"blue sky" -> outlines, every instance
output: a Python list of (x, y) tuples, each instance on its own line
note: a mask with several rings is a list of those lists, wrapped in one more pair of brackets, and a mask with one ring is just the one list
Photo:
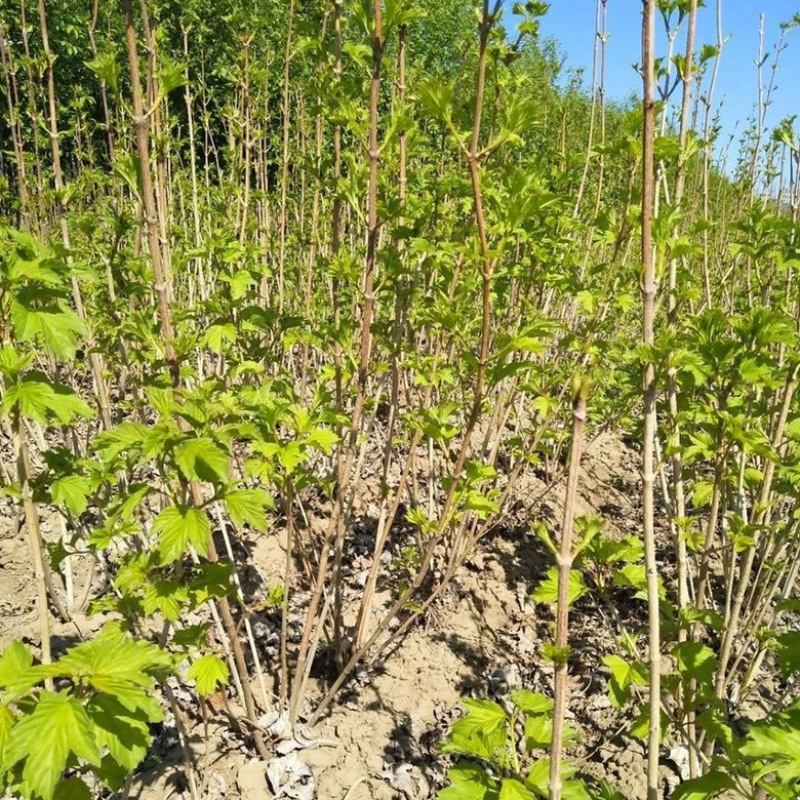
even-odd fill
[[(715, 97), (718, 104), (723, 103), (723, 139), (744, 128), (757, 103), (758, 81), (755, 64), (759, 47), (759, 14), (765, 13), (765, 49), (770, 50), (779, 37), (779, 25), (800, 12), (800, 0), (722, 0), (723, 33), (728, 39), (725, 43)], [(641, 35), (641, 0), (608, 0), (607, 97), (620, 100), (641, 91), (641, 79), (632, 66), (640, 61)], [(551, 9), (541, 22), (542, 34), (558, 39), (570, 67), (584, 68), (587, 87), (591, 81), (592, 55), (595, 36), (595, 0), (551, 0)], [(796, 114), (800, 117), (800, 27), (787, 34), (788, 47), (781, 55), (773, 101), (766, 121), (770, 128), (787, 116)], [(699, 10), (697, 44), (716, 43), (716, 0), (706, 0), (707, 7)], [(657, 28), (662, 35), (658, 55), (666, 54), (666, 41), (660, 15), (657, 15)], [(774, 53), (764, 67), (764, 80), (768, 82)], [(681, 39), (676, 45), (677, 53), (685, 50)], [(680, 103), (678, 91), (671, 102)], [(513, 2), (507, 0), (509, 9)]]

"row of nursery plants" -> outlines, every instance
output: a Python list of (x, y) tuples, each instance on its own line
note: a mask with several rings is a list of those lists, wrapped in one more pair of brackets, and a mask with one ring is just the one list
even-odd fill
[[(179, 728), (189, 791), (203, 793), (181, 729), (186, 687), (192, 687), (205, 716), (215, 698), (236, 697), (235, 731), (263, 758), (273, 751), (263, 714), (275, 711), (291, 728), (318, 723), (356, 674), (388, 655), (446, 594), (467, 560), (519, 509), (552, 558), (532, 596), (554, 610), (553, 640), (538, 643), (539, 658), (553, 668), (552, 696), (521, 689), (503, 703), (470, 698), (442, 750), (453, 762), (441, 799), (618, 798), (616, 788), (584, 780), (566, 758), (575, 734), (569, 727), (570, 607), (588, 595), (618, 644), (599, 661), (613, 706), (630, 712), (630, 732), (648, 743), (648, 800), (664, 797), (658, 767), (662, 747), (685, 749), (689, 771), (672, 798), (795, 798), (800, 790), (800, 716), (792, 676), (800, 667), (796, 588), (800, 559), (800, 285), (797, 280), (800, 143), (791, 119), (766, 127), (780, 60), (800, 20), (786, 21), (772, 50), (761, 39), (756, 113), (734, 163), (720, 143), (716, 85), (726, 40), (698, 41), (697, 16), (724, 12), (696, 0), (643, 0), (642, 102), (610, 103), (603, 83), (612, 15), (640, 13), (598, 0), (592, 88), (564, 70), (557, 46), (539, 34), (547, 4), (448, 0), (267, 0), (173, 3), (166, 0), (85, 5), (66, 0), (0, 1), (0, 52), (6, 113), (0, 121), (0, 451), (6, 509), (23, 521), (36, 593), (38, 629), (27, 644), (11, 642), (0, 655), (0, 788), (30, 800), (127, 796), (166, 710)], [(621, 540), (604, 533), (602, 519), (576, 516), (581, 456), (594, 437), (615, 430), (642, 459), (641, 534)], [(245, 543), (266, 532), (280, 534), (286, 555), (276, 583), (253, 582)], [(765, 673), (780, 674), (785, 693), (758, 723), (743, 725), (741, 710)], [(54, 627), (89, 611), (109, 619), (95, 637), (66, 648), (54, 646)], [(365, 517), (370, 518), (366, 581), (356, 594), (348, 584)], [(562, 482), (567, 488), (560, 525), (542, 523), (541, 501)], [(635, 626), (613, 612), (622, 595), (640, 611)], [(656, 54), (656, 22), (665, 30), (668, 53)], [(542, 494), (522, 495), (518, 488), (535, 475)]]

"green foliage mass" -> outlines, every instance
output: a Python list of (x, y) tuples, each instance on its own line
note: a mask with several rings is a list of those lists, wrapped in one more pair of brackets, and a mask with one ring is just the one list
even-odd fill
[[(291, 725), (326, 712), (358, 665), (374, 663), (437, 603), (478, 548), (517, 519), (542, 557), (528, 588), (537, 612), (548, 620), (566, 578), (566, 612), (588, 614), (614, 646), (591, 657), (627, 734), (646, 738), (655, 663), (663, 663), (663, 745), (688, 748), (693, 767), (672, 798), (795, 798), (800, 790), (800, 715), (791, 682), (799, 667), (796, 588), (800, 539), (800, 306), (797, 277), (800, 146), (792, 118), (770, 131), (759, 116), (732, 161), (723, 152), (713, 88), (721, 45), (697, 42), (692, 81), (681, 48), (695, 3), (663, 0), (657, 4), (673, 48), (654, 65), (658, 92), (652, 249), (656, 286), (643, 286), (642, 209), (645, 146), (641, 103), (608, 100), (600, 81), (566, 69), (558, 44), (539, 35), (546, 2), (519, 3), (504, 17), (494, 4), (448, 0), (243, 0), (98, 3), (46, 0), (35, 8), (0, 0), (0, 401), (3, 496), (25, 522), (38, 601), (40, 664), (26, 645), (11, 642), (0, 655), (0, 789), (31, 800), (80, 800), (122, 790), (147, 757), (153, 724), (162, 721), (166, 679), (189, 686), (205, 714), (217, 693), (242, 692), (241, 741), (268, 756), (253, 691), (272, 708), (272, 689)], [(443, 800), (548, 798), (549, 751), (560, 724), (549, 696), (524, 690), (499, 702), (468, 698), (441, 752), (449, 767)], [(587, 403), (586, 442), (626, 441), (631, 460), (642, 443), (642, 374), (649, 364), (655, 376), (657, 518), (657, 580), (649, 582), (640, 523), (624, 534), (602, 519), (576, 515), (568, 564), (559, 547), (564, 533), (543, 511), (568, 474), (579, 400)], [(93, 639), (51, 654), (51, 613), (66, 618), (85, 607), (115, 620)], [(264, 583), (246, 561), (256, 538), (279, 537), (287, 555)], [(60, 580), (81, 557), (102, 565), (103, 582), (76, 599)], [(766, 670), (787, 690), (752, 724), (742, 711)], [(567, 763), (562, 771), (564, 798), (618, 798), (615, 788), (585, 780)], [(572, 648), (538, 641), (536, 658), (560, 674), (576, 665)], [(647, 659), (647, 599), (660, 617), (661, 652)], [(365, 552), (371, 563), (351, 608), (346, 583)], [(654, 293), (654, 338), (642, 345), (642, 298)], [(256, 617), (277, 634), (267, 663), (250, 621)], [(311, 669), (332, 679), (320, 697), (308, 691)], [(797, 27), (797, 18), (782, 25), (774, 65)], [(45, 512), (58, 521), (59, 542), (41, 536)], [(634, 496), (640, 487), (616, 474), (610, 488)], [(760, 109), (771, 104), (762, 63)], [(568, 754), (579, 733), (566, 728)], [(608, 35), (598, 30), (598, 60)]]

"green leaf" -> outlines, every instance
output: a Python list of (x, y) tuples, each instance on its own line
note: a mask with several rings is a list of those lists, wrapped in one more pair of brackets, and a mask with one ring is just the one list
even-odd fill
[(20, 642), (16, 641), (7, 646), (0, 657), (0, 687), (4, 688), (8, 695), (15, 696), (23, 694), (43, 679), (40, 667), (33, 666), (33, 657), (28, 647)]
[(630, 698), (630, 689), (632, 685), (644, 686), (648, 684), (648, 676), (646, 667), (638, 662), (629, 662), (618, 656), (613, 654), (604, 657), (601, 662), (611, 670), (612, 675), (609, 681), (609, 697), (613, 705), (618, 708), (622, 708)]
[(98, 746), (108, 748), (109, 755), (120, 765), (130, 771), (134, 770), (146, 756), (152, 739), (148, 725), (148, 718), (143, 712), (130, 710), (121, 703), (116, 698), (106, 694), (98, 694), (87, 704), (87, 711), (94, 725)]
[(319, 449), (326, 454), (331, 454), (334, 445), (339, 441), (339, 436), (332, 430), (324, 428), (315, 428), (306, 436), (306, 443)]
[(190, 480), (206, 481), (212, 483), (223, 482), (227, 480), (228, 466), (228, 454), (209, 438), (193, 438), (182, 443), (175, 448), (175, 461), (186, 478)]
[(464, 508), (475, 512), (477, 517), (485, 520), (490, 515), (498, 513), (499, 507), (495, 501), (487, 497), (479, 491), (473, 489), (468, 491), (464, 503)]
[(683, 679), (689, 678), (697, 680), (701, 686), (712, 686), (714, 678), (717, 657), (713, 650), (701, 642), (682, 642), (675, 647), (679, 670)]
[(254, 443), (254, 449), (271, 460), (277, 460), (287, 473), (293, 473), (296, 467), (308, 458), (308, 454), (297, 440), (290, 440), (284, 444), (276, 442)]
[(800, 671), (800, 632), (793, 631), (782, 634), (777, 637), (779, 648), (777, 652), (776, 657), (782, 673), (786, 677)]
[(582, 307), (583, 311), (589, 314), (593, 313), (595, 311), (597, 304), (597, 298), (589, 290), (584, 290), (577, 292), (575, 299), (577, 304)]
[(640, 561), (643, 556), (643, 545), (640, 540), (630, 537), (626, 537), (621, 540), (615, 540), (605, 535), (591, 540), (585, 551), (587, 557), (604, 565), (610, 566), (621, 562), (628, 563), (634, 563)]
[(619, 792), (606, 781), (599, 781), (593, 798), (587, 795), (587, 800), (627, 800), (626, 797)]
[(54, 795), (54, 800), (91, 800), (92, 796), (91, 790), (83, 780), (77, 777), (71, 777), (58, 783)]
[[(563, 800), (603, 800), (604, 795), (598, 795), (593, 798), (589, 793), (583, 781), (579, 780), (563, 781), (562, 788), (562, 796)], [(616, 800), (626, 800), (620, 794), (611, 795)]]
[[(641, 708), (629, 731), (630, 735), (642, 741), (646, 741), (649, 733), (649, 727), (650, 707), (649, 703), (644, 703)], [(660, 715), (661, 723), (660, 724), (662, 742), (670, 729), (671, 721), (668, 715), (662, 709)]]
[(608, 685), (608, 696), (609, 700), (614, 707), (618, 709), (622, 709), (627, 704), (631, 697), (631, 691), (629, 685), (622, 684), (617, 678), (612, 675), (609, 680)]
[(193, 567), (198, 576), (190, 584), (188, 588), (193, 609), (210, 599), (223, 597), (234, 593), (234, 587), (232, 583), (232, 567), (230, 563), (225, 561), (214, 562), (203, 562)]
[(449, 738), (442, 748), (443, 752), (458, 753), (463, 755), (479, 757), (491, 761), (501, 757), (507, 743), (508, 718), (503, 708), (494, 702), (482, 700), (466, 700), (461, 701), (468, 714), (454, 724)]
[(526, 785), (537, 794), (543, 797), (549, 797), (549, 782), (550, 758), (537, 759), (532, 765), (525, 780)]
[(34, 306), (32, 301), (36, 296), (32, 293), (32, 299), (20, 294), (11, 302), (11, 314), (13, 321), (16, 340), (20, 342), (32, 341), (41, 343), (52, 353), (60, 359), (66, 361), (73, 357), (80, 340), (86, 333), (86, 326), (76, 313), (62, 304), (50, 302), (43, 308)]
[(50, 386), (46, 381), (36, 380), (24, 380), (17, 384), (7, 387), (3, 400), (3, 411), (8, 414), (16, 406), (22, 416), (46, 424), (47, 420), (48, 402), (51, 396)]
[(157, 74), (157, 79), (160, 97), (165, 97), (174, 90), (186, 84), (185, 67), (180, 63), (171, 60), (162, 55), (161, 64)]
[(700, 728), (708, 733), (715, 739), (724, 744), (727, 752), (730, 752), (734, 742), (734, 735), (732, 730), (727, 723), (727, 716), (719, 709), (708, 709), (697, 716), (697, 724)]
[(142, 423), (130, 422), (124, 422), (115, 428), (97, 436), (94, 441), (95, 449), (107, 464), (120, 455), (129, 453), (133, 451), (139, 453), (150, 432), (150, 428)]
[[(537, 602), (550, 604), (557, 602), (558, 596), (558, 567), (551, 567), (547, 573), (547, 577), (537, 586), (532, 595), (533, 599)], [(588, 591), (584, 578), (579, 570), (571, 570), (569, 576), (569, 605), (573, 604)]]
[(448, 770), (448, 776), (451, 786), (438, 792), (438, 800), (488, 800), (493, 795), (497, 798), (497, 792), (493, 792), (494, 782), (482, 767), (474, 764), (460, 764)]
[(85, 511), (88, 505), (88, 497), (92, 490), (91, 482), (88, 478), (78, 475), (68, 475), (53, 482), (51, 488), (52, 501), (56, 504), (64, 504), (73, 516), (78, 517)]
[(627, 686), (632, 684), (642, 686), (648, 685), (648, 678), (646, 668), (637, 662), (628, 662), (619, 656), (613, 654), (603, 657), (602, 661), (611, 671), (613, 676), (622, 684)]
[(7, 415), (16, 406), (22, 416), (46, 425), (49, 417), (54, 416), (61, 424), (68, 425), (78, 416), (89, 418), (94, 415), (92, 409), (69, 389), (59, 384), (51, 384), (42, 373), (33, 372), (26, 375), (18, 382), (7, 387), (2, 400), (2, 409)]
[(524, 689), (511, 693), (511, 700), (517, 708), (527, 714), (543, 714), (552, 711), (553, 707), (553, 700), (539, 693)]
[(506, 779), (502, 781), (499, 800), (534, 800), (534, 796), (523, 784), (516, 780), (512, 779)]
[(228, 668), (224, 661), (213, 655), (206, 655), (194, 661), (187, 672), (187, 679), (195, 681), (198, 694), (203, 697), (209, 696), (217, 690), (217, 686), (223, 686), (227, 685), (229, 678)]
[(772, 724), (768, 721), (753, 724), (749, 730), (746, 743), (741, 747), (741, 753), (747, 757), (761, 761), (762, 766), (758, 773), (759, 777), (773, 773), (782, 781), (792, 782), (800, 779), (800, 713), (794, 713), (791, 724)]
[(143, 599), (143, 609), (145, 614), (149, 616), (159, 611), (168, 622), (177, 622), (180, 618), (183, 610), (182, 606), (189, 601), (189, 589), (176, 581), (166, 580), (159, 580), (148, 584), (145, 589)]
[(172, 638), (173, 644), (184, 647), (190, 647), (201, 648), (206, 644), (208, 631), (211, 627), (211, 623), (204, 623), (188, 626), (176, 631)]
[(32, 355), (20, 355), (11, 344), (5, 344), (0, 347), (0, 374), (6, 377), (8, 381), (12, 383), (16, 381), (23, 370), (28, 367), (32, 359)]
[(253, 529), (259, 531), (265, 531), (267, 527), (266, 509), (275, 509), (274, 498), (265, 489), (245, 489), (228, 492), (225, 497), (225, 504), (229, 515), (234, 524), (240, 527), (244, 524), (248, 524)]
[(43, 691), (32, 713), (19, 720), (12, 729), (5, 750), (5, 763), (10, 767), (24, 760), (24, 766), (22, 770), (23, 793), (38, 794), (45, 800), (53, 800), (56, 786), (67, 765), (71, 753), (92, 764), (100, 765), (100, 754), (94, 738), (90, 719), (82, 705), (66, 691), (57, 693)]
[(103, 758), (100, 767), (96, 767), (94, 771), (105, 786), (113, 792), (118, 792), (123, 789), (128, 774), (128, 770), (117, 762), (110, 754), (106, 754)]
[(152, 523), (152, 532), (159, 535), (158, 547), (160, 564), (164, 565), (175, 562), (185, 555), (191, 543), (199, 553), (206, 553), (211, 534), (210, 524), (207, 516), (203, 510), (188, 506), (170, 506), (162, 511)]
[(681, 610), (680, 619), (680, 628), (687, 630), (691, 629), (695, 624), (700, 623), (707, 626), (715, 631), (721, 631), (724, 627), (724, 621), (720, 614), (712, 609), (701, 609), (690, 607)]
[(207, 347), (213, 352), (218, 355), (222, 354), (226, 342), (232, 343), (236, 341), (237, 333), (236, 328), (233, 323), (227, 323), (213, 325), (208, 328), (201, 341), (203, 345)]
[(670, 800), (710, 800), (722, 792), (735, 788), (735, 781), (726, 774), (716, 771), (711, 771), (700, 777), (682, 782), (672, 793)]
[(121, 154), (114, 160), (113, 175), (122, 180), (129, 188), (134, 196), (140, 200), (142, 195), (142, 173), (140, 160), (137, 155), (129, 154)]
[(12, 727), (16, 720), (15, 715), (7, 705), (0, 704), (0, 765), (2, 765), (4, 749), (10, 735)]
[(425, 111), (431, 115), (449, 124), (451, 118), (454, 88), (451, 84), (444, 84), (431, 77), (427, 77), (419, 84), (418, 91), (420, 100)]
[(299, 464), (306, 460), (307, 456), (303, 451), (299, 442), (295, 441), (290, 441), (279, 447), (278, 458), (280, 462), (288, 473), (292, 473)]
[(98, 692), (109, 694), (130, 710), (145, 712), (150, 722), (158, 722), (163, 718), (160, 708), (152, 696), (154, 676), (162, 676), (171, 669), (171, 661), (168, 654), (145, 640), (128, 638), (113, 624), (109, 624), (93, 639), (73, 647), (57, 662), (58, 674), (71, 677), (75, 681), (87, 683)]
[[(543, 798), (549, 798), (549, 780), (550, 758), (546, 757), (533, 762), (525, 781), (526, 786), (537, 795)], [(576, 772), (575, 767), (565, 760), (562, 764), (562, 797), (566, 800), (591, 800), (582, 782), (577, 780), (569, 780)]]
[(543, 715), (530, 716), (525, 719), (525, 740), (527, 749), (531, 750), (550, 747), (552, 740), (552, 717)]
[(98, 54), (93, 60), (86, 62), (86, 66), (111, 88), (114, 92), (118, 91), (121, 69), (115, 58), (114, 52), (109, 52)]
[(154, 491), (152, 486), (145, 484), (130, 484), (128, 488), (128, 493), (119, 497), (119, 502), (114, 509), (114, 516), (125, 521), (130, 520), (143, 499)]
[[(647, 592), (646, 567), (641, 564), (627, 564), (614, 573), (613, 583), (617, 586), (629, 587), (636, 590), (635, 597), (646, 600)], [(659, 577), (659, 596), (664, 597), (664, 589), (662, 580)]]
[(248, 291), (249, 287), (254, 281), (253, 277), (249, 271), (242, 269), (230, 275), (222, 274), (221, 279), (228, 282), (230, 286), (232, 300), (237, 301), (245, 297)]

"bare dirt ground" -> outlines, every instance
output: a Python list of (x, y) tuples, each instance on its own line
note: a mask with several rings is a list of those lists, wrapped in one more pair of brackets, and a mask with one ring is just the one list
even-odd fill
[[(362, 671), (346, 687), (330, 714), (307, 736), (313, 745), (296, 751), (282, 763), (255, 761), (223, 714), (209, 719), (207, 731), (192, 693), (175, 684), (183, 720), (189, 731), (189, 746), (202, 780), (197, 790), (202, 798), (266, 799), (273, 796), (267, 772), (281, 767), (302, 772), (288, 798), (331, 800), (433, 799), (444, 780), (447, 761), (435, 755), (463, 696), (502, 698), (519, 686), (550, 694), (553, 672), (541, 654), (541, 645), (551, 637), (552, 610), (529, 599), (531, 591), (553, 563), (538, 539), (529, 532), (534, 519), (543, 519), (559, 529), (563, 488), (557, 485), (533, 511), (521, 504), (473, 558), (427, 618), (370, 672)], [(601, 657), (614, 650), (617, 631), (607, 612), (589, 595), (579, 600), (572, 612), (570, 722), (579, 735), (570, 755), (587, 775), (607, 780), (631, 800), (645, 797), (645, 758), (643, 746), (623, 733), (631, 718), (610, 706)], [(593, 441), (583, 461), (579, 512), (601, 515), (611, 535), (640, 534), (638, 455), (608, 433)], [(38, 646), (34, 589), (25, 532), (9, 499), (3, 499), (0, 520), (0, 648), (17, 638)], [(132, 798), (189, 798), (173, 716), (169, 715), (144, 766), (132, 783)], [(268, 535), (251, 534), (243, 544), (249, 562), (247, 578), (267, 585), (281, 577), (285, 544), (280, 530)], [(57, 646), (64, 646), (97, 628), (100, 621), (78, 614), (73, 624), (53, 623)], [(277, 664), (276, 619), (265, 618), (256, 628), (268, 673)], [(617, 609), (620, 619), (635, 629), (643, 628), (646, 614), (643, 602), (631, 598)], [(359, 591), (361, 573), (369, 567), (368, 557), (352, 559), (348, 580), (353, 592)], [(539, 494), (545, 486), (533, 478), (514, 489), (520, 501)], [(43, 535), (50, 540), (59, 535), (55, 519), (43, 519)], [(677, 782), (677, 772), (664, 760), (665, 791)], [(87, 564), (75, 565), (75, 585), (85, 586)], [(673, 565), (663, 562), (662, 567), (668, 579)], [(670, 551), (664, 530), (662, 553)], [(236, 712), (236, 700), (230, 699), (229, 710)]]

